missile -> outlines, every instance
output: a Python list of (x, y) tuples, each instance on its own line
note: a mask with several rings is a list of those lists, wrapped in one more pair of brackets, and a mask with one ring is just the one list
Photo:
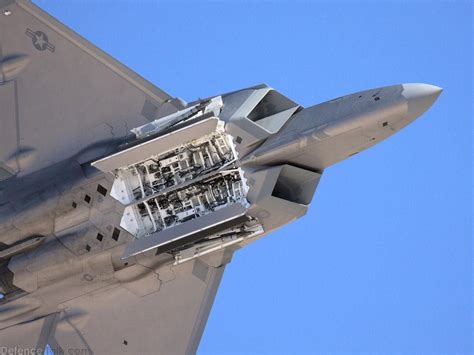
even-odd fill
[(37, 236), (39, 237), (30, 238), (22, 241), (6, 248), (0, 251), (0, 260), (4, 260), (33, 249), (37, 247), (42, 244), (45, 240), (45, 236)]
[(123, 204), (124, 210), (120, 225), (136, 238), (127, 245), (123, 259), (154, 249), (159, 253), (172, 253), (177, 264), (236, 243), (246, 243), (249, 239), (266, 234), (305, 214), (324, 169), (387, 138), (417, 118), (431, 106), (441, 92), (441, 88), (425, 84), (402, 84), (359, 92), (307, 108), (302, 107), (271, 88), (264, 85), (207, 99), (133, 130), (136, 140), (124, 146), (122, 150), (92, 163), (95, 168), (114, 175), (115, 179), (111, 191), (111, 196)]

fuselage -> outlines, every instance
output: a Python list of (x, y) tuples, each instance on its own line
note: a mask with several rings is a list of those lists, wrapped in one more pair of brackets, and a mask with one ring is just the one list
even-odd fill
[(427, 110), (438, 96), (442, 90), (434, 86), (421, 84), (404, 84), (363, 91), (334, 99), (302, 110), (295, 114), (276, 136), (271, 137), (260, 147), (246, 156), (243, 160), (244, 164), (255, 165), (293, 164), (310, 169), (320, 171), (344, 159), (360, 152), (376, 144), (395, 133), (410, 123)]
[[(113, 284), (131, 282), (116, 273), (141, 261), (158, 265), (173, 262), (173, 257), (167, 254), (143, 253), (140, 257), (122, 258), (125, 247), (134, 237), (120, 226), (125, 207), (110, 195), (115, 176), (95, 169), (88, 163), (80, 164), (73, 158), (32, 174), (0, 182), (0, 250), (17, 249), (0, 262), (1, 272), (0, 291), (3, 295), (3, 302), (19, 303), (21, 307), (14, 307), (0, 315), (0, 328), (45, 314), (52, 308), (73, 297)], [(265, 87), (254, 88), (223, 95), (224, 108), (220, 114), (235, 142), (239, 158), (238, 164), (243, 170), (251, 189), (248, 196), (250, 216), (261, 221), (265, 232), (262, 236), (305, 214), (321, 174), (324, 169), (377, 143), (398, 131), (428, 109), (442, 91), (437, 87), (421, 84), (405, 84), (370, 90), (345, 96), (308, 108), (303, 108)], [(262, 192), (269, 183), (275, 186), (265, 199)], [(22, 243), (40, 237), (37, 243)], [(260, 103), (261, 107), (252, 105), (252, 99)], [(275, 201), (282, 204), (274, 208)], [(266, 90), (259, 97), (259, 90)], [(242, 247), (250, 241), (242, 241)]]

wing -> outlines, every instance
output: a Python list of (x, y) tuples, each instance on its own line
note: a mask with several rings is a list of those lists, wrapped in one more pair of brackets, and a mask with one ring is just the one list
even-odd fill
[(44, 349), (48, 343), (55, 354), (192, 354), (196, 352), (206, 322), (226, 265), (212, 266), (200, 259), (186, 263), (165, 272), (158, 270), (158, 274), (153, 273), (140, 280), (130, 282), (121, 286), (109, 287), (72, 300), (62, 305), (63, 310), (40, 319), (10, 327), (0, 331), (0, 349)]
[(128, 130), (158, 117), (164, 111), (174, 112), (173, 107), (177, 101), (88, 42), (27, 0), (0, 0), (0, 181), (14, 174), (25, 175), (73, 156), (81, 162), (97, 158), (108, 151), (113, 143), (128, 134)]

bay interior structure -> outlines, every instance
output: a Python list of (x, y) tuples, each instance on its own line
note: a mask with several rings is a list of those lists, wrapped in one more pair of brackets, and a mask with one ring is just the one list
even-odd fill
[(386, 139), (413, 121), (428, 109), (441, 93), (441, 88), (426, 84), (401, 84), (363, 91), (305, 108), (268, 85), (260, 85), (188, 103), (161, 90), (97, 48), (27, 0), (0, 0), (0, 345), (7, 349), (44, 349), (48, 345), (58, 354), (75, 348), (89, 354), (168, 354), (195, 353), (225, 268), (237, 250), (306, 214), (325, 169)]

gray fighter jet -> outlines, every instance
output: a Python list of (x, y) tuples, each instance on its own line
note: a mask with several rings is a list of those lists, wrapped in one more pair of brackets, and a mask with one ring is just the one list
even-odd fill
[(328, 167), (374, 145), (395, 133), (426, 111), (441, 93), (440, 87), (424, 84), (403, 84), (364, 91), (305, 108), (265, 84), (189, 103), (169, 95), (98, 49), (27, 0), (0, 0), (0, 353), (40, 353), (48, 344), (56, 354), (182, 354), (196, 351), (225, 267), (237, 250), (306, 214), (323, 171)]

